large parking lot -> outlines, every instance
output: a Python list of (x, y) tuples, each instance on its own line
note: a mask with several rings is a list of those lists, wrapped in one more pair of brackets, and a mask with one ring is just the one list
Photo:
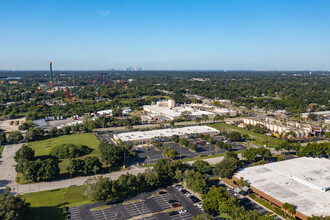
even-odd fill
[[(158, 219), (172, 219), (191, 220), (196, 215), (203, 213), (203, 211), (194, 204), (190, 198), (185, 196), (182, 192), (173, 187), (168, 187), (168, 188), (148, 193), (143, 193), (124, 202), (112, 204), (106, 203), (98, 203), (90, 204), (69, 208), (70, 216), (68, 219), (77, 220), (93, 219), (98, 220), (115, 220), (132, 219), (132, 218), (149, 220)], [(102, 207), (102, 209), (92, 209), (96, 207)]]
[[(172, 150), (176, 150), (178, 153), (175, 159), (193, 158), (197, 157), (201, 154), (208, 155), (212, 155), (226, 152), (225, 150), (220, 148), (221, 149), (216, 150), (216, 148), (215, 144), (212, 144), (202, 143), (202, 141), (194, 141), (198, 143), (197, 146), (197, 152), (195, 153), (189, 150), (188, 148), (184, 147), (180, 147), (180, 145), (172, 142), (165, 142), (164, 141), (163, 146), (167, 147), (171, 147)], [(163, 158), (162, 152), (158, 150), (151, 146), (145, 147), (147, 146), (137, 146), (135, 148), (138, 155), (137, 159), (136, 159), (138, 163), (145, 164), (151, 164), (157, 162), (158, 160)], [(230, 151), (240, 151), (246, 149), (246, 146), (240, 144), (232, 143), (230, 144), (233, 145), (233, 149)]]

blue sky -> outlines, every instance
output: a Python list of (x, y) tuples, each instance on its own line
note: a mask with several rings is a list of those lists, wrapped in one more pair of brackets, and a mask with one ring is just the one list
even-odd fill
[(210, 70), (224, 69), (305, 70), (330, 70), (330, 1), (324, 0), (214, 0), (121, 0), (113, 1), (89, 0), (46, 0), (42, 1), (26, 0), (0, 0), (0, 70), (39, 70), (48, 69), (48, 62), (53, 61), (54, 70), (84, 70), (116, 68), (123, 68), (129, 66), (137, 66), (146, 69), (184, 69), (195, 70), (199, 69)]

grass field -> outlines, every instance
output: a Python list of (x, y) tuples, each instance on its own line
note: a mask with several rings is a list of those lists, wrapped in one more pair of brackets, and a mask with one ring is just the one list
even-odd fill
[(34, 220), (45, 220), (43, 219), (52, 220), (62, 220), (66, 219), (65, 212), (65, 207), (74, 206), (85, 204), (92, 202), (91, 200), (83, 197), (84, 190), (83, 186), (77, 186), (73, 187), (59, 189), (47, 191), (32, 193), (21, 195), (25, 200), (31, 204), (27, 216), (23, 219)]
[(279, 144), (283, 142), (282, 140), (272, 137), (271, 137), (261, 134), (251, 131), (241, 128), (231, 125), (223, 123), (217, 123), (213, 124), (209, 124), (209, 126), (219, 130), (222, 131), (231, 132), (236, 131), (241, 133), (242, 135), (247, 134), (249, 135), (250, 139), (249, 141), (257, 145), (262, 146), (266, 145), (270, 147), (274, 147)]
[[(29, 145), (35, 152), (35, 156), (43, 158), (48, 157), (50, 152), (53, 147), (58, 145), (65, 144), (70, 144), (70, 143), (78, 145), (85, 145), (92, 149), (93, 151), (89, 154), (82, 157), (80, 158), (83, 158), (89, 156), (95, 156), (99, 157), (100, 160), (101, 158), (98, 146), (100, 142), (94, 134), (88, 133), (84, 133), (82, 134), (64, 135), (59, 137), (51, 138), (44, 140), (32, 142), (28, 143), (28, 147)], [(59, 165), (60, 170), (60, 174), (67, 173), (67, 167), (69, 164), (69, 159), (61, 159)]]

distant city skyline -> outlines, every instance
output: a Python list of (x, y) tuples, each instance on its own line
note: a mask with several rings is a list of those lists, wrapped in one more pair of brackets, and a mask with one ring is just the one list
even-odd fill
[(330, 16), (328, 12), (330, 1), (296, 0), (271, 0), (267, 1), (253, 0), (222, 1), (218, 0), (176, 0), (110, 1), (89, 1), (79, 0), (36, 1), (0, 0), (0, 70), (49, 70), (49, 61), (53, 61), (53, 70), (97, 70), (124, 69), (128, 67), (136, 67), (145, 70), (324, 70), (330, 70)]

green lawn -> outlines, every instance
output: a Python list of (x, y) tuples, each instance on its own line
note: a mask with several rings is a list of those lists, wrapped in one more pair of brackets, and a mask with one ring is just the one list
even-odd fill
[[(55, 146), (63, 144), (70, 144), (70, 143), (78, 145), (85, 145), (94, 150), (89, 154), (82, 157), (80, 158), (83, 158), (89, 156), (96, 156), (100, 158), (101, 160), (101, 156), (99, 151), (98, 146), (100, 142), (99, 141), (95, 135), (90, 133), (84, 133), (82, 134), (64, 135), (59, 137), (51, 138), (44, 140), (32, 142), (28, 143), (28, 147), (29, 145), (35, 152), (35, 156), (38, 157), (45, 157), (49, 156), (51, 149)], [(61, 159), (59, 164), (60, 172), (61, 174), (66, 173), (67, 173), (67, 169), (66, 169), (69, 164), (69, 159)]]
[(223, 123), (216, 123), (214, 124), (209, 124), (209, 126), (219, 130), (222, 131), (230, 132), (235, 131), (240, 132), (243, 136), (243, 134), (247, 134), (249, 135), (251, 140), (250, 141), (255, 144), (261, 146), (266, 145), (270, 147), (274, 147), (279, 144), (283, 142), (282, 140), (272, 137), (271, 137), (261, 134), (251, 131), (241, 128), (231, 125)]
[(72, 187), (40, 192), (26, 194), (22, 195), (25, 200), (31, 204), (27, 216), (23, 219), (34, 220), (45, 220), (43, 219), (52, 220), (60, 220), (65, 219), (65, 207), (74, 206), (91, 203), (92, 201), (83, 197), (84, 190), (83, 186), (76, 186)]

